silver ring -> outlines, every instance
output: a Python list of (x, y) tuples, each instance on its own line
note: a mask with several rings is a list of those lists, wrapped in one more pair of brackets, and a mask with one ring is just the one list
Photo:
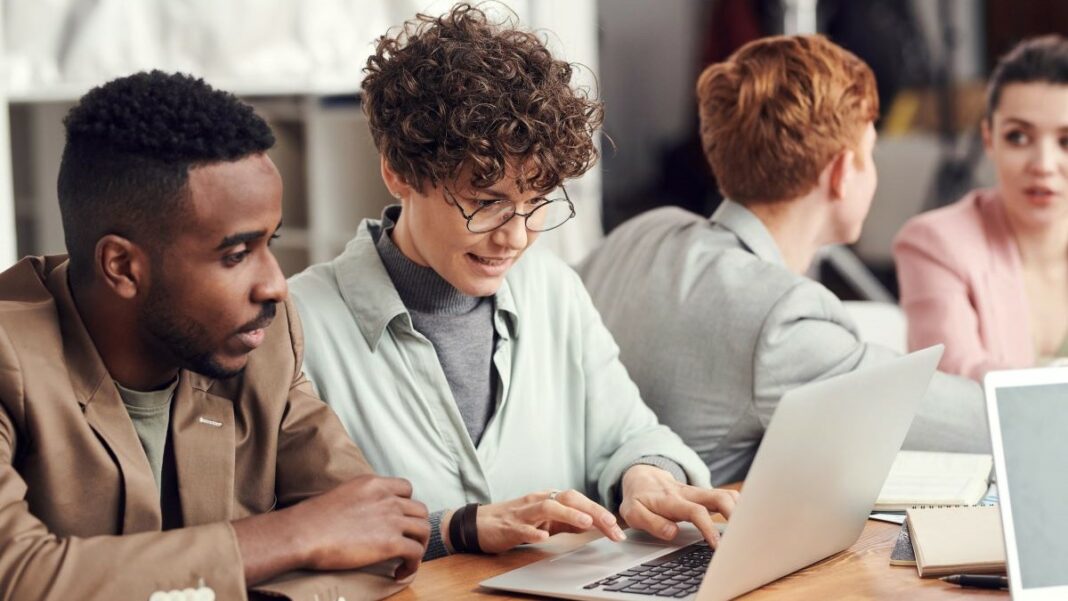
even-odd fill
[(557, 500), (556, 499), (557, 495), (559, 495), (562, 491), (555, 489), (554, 489), (549, 492), (548, 500), (553, 501)]

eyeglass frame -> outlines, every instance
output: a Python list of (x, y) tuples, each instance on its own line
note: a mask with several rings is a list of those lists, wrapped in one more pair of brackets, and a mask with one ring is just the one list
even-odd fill
[[(512, 200), (502, 199), (475, 209), (470, 215), (465, 212), (453, 193), (446, 188), (442, 187), (443, 193), (447, 196), (447, 200), (456, 207), (465, 221), (465, 227), (470, 233), (479, 234), (489, 233), (501, 228), (518, 215), (524, 218), (524, 226), (529, 232), (541, 233), (554, 230), (565, 224), (577, 215), (574, 205), (570, 199), (565, 186), (561, 185), (560, 189), (565, 197), (551, 199), (545, 198), (545, 202), (526, 213), (519, 212), (516, 207), (516, 202)], [(529, 216), (533, 214), (538, 210), (554, 202), (567, 202), (571, 214), (557, 226), (543, 230), (533, 230), (528, 223)], [(471, 222), (479, 212), (503, 202), (511, 203), (512, 214), (498, 225), (485, 231), (475, 231), (471, 229)]]

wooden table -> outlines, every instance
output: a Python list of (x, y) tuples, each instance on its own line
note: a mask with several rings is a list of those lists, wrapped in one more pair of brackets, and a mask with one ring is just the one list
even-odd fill
[[(897, 525), (869, 520), (857, 542), (848, 549), (803, 570), (767, 585), (741, 598), (748, 600), (781, 599), (829, 599), (954, 600), (980, 598), (994, 598), (1009, 599), (1007, 591), (968, 589), (947, 585), (935, 579), (920, 579), (914, 567), (888, 565), (889, 557), (899, 529)], [(460, 599), (531, 599), (525, 596), (500, 593), (479, 587), (478, 582), (537, 560), (570, 550), (595, 537), (592, 533), (577, 535), (560, 533), (541, 545), (525, 547), (497, 556), (455, 555), (424, 563), (412, 587), (392, 597), (390, 601)]]

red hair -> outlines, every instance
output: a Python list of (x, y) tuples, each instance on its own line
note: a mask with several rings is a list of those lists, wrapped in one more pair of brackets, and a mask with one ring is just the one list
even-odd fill
[(733, 54), (727, 61), (708, 66), (697, 81), (702, 147), (725, 197), (744, 204), (792, 199), (804, 194), (817, 184), (820, 172), (843, 149), (857, 150), (864, 130), (879, 114), (874, 73), (861, 59), (819, 35), (768, 37), (748, 43)]

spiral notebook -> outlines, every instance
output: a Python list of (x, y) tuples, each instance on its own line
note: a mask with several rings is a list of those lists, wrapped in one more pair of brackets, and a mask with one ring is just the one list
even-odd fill
[(875, 512), (900, 511), (918, 506), (943, 505), (976, 505), (987, 491), (992, 464), (992, 456), (987, 454), (976, 454), (906, 451), (900, 451), (897, 456), (874, 508)]
[(895, 566), (916, 566), (916, 561), (915, 553), (912, 545), (908, 522), (904, 522), (901, 526), (890, 556), (890, 565)]
[(966, 507), (924, 508), (907, 510), (908, 536), (911, 540), (919, 575), (924, 578), (964, 573), (977, 574), (1004, 574), (1006, 567), (999, 509), (995, 505)]

